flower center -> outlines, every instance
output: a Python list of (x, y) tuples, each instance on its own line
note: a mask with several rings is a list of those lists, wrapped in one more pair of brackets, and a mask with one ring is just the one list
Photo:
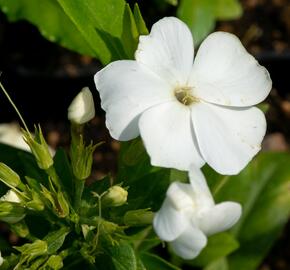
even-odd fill
[(193, 104), (191, 103), (195, 103), (199, 101), (200, 100), (192, 95), (192, 89), (194, 88), (187, 86), (182, 86), (184, 87), (179, 87), (175, 88), (174, 93), (175, 96), (179, 102), (187, 106)]

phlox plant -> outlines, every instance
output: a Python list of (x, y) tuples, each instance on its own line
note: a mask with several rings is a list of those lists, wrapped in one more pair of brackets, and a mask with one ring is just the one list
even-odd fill
[[(266, 130), (266, 119), (264, 113), (258, 106), (268, 95), (273, 85), (268, 71), (249, 54), (235, 35), (224, 32), (215, 32), (208, 35), (198, 47), (190, 28), (181, 20), (175, 17), (165, 17), (154, 23), (149, 33), (137, 4), (133, 10), (122, 0), (71, 1), (60, 0), (48, 7), (61, 17), (65, 31), (51, 27), (50, 31), (61, 36), (60, 40), (69, 48), (97, 58), (105, 66), (95, 74), (94, 81), (105, 115), (107, 128), (113, 138), (121, 142), (117, 174), (85, 183), (92, 173), (94, 151), (104, 142), (94, 144), (85, 138), (85, 128), (95, 116), (95, 104), (91, 90), (87, 87), (83, 88), (70, 104), (68, 111), (71, 138), (69, 151), (49, 149), (39, 124), (32, 133), (1, 83), (1, 89), (15, 109), (23, 125), (23, 130), (3, 126), (1, 151), (0, 180), (6, 188), (0, 199), (0, 218), (20, 239), (16, 245), (0, 245), (0, 269), (62, 269), (169, 270), (201, 268), (207, 270), (249, 270), (257, 268), (286, 222), (290, 211), (290, 197), (286, 189), (290, 173), (290, 157), (288, 153), (259, 153)], [(15, 19), (17, 4), (0, 0), (0, 4), (7, 14)], [(29, 4), (21, 12), (39, 27), (45, 26), (38, 17), (30, 17)], [(73, 39), (71, 33), (80, 35), (80, 40)], [(115, 20), (111, 25), (107, 21), (114, 16)]]

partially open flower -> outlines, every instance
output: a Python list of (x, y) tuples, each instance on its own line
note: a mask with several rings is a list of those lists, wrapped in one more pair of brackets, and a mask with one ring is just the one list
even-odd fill
[(106, 112), (106, 124), (113, 138), (123, 141), (130, 140), (140, 135), (151, 158), (151, 163), (158, 166), (174, 168), (181, 170), (188, 170), (191, 162), (200, 167), (206, 162), (217, 171), (222, 174), (235, 174), (244, 168), (247, 164), (260, 149), (260, 145), (266, 131), (266, 122), (263, 113), (258, 109), (252, 106), (264, 100), (269, 93), (272, 84), (269, 74), (245, 49), (237, 37), (231, 34), (223, 32), (216, 32), (208, 36), (201, 45), (193, 63), (194, 53), (193, 40), (189, 29), (184, 23), (176, 18), (170, 17), (161, 20), (154, 24), (148, 36), (140, 36), (138, 48), (135, 54), (136, 61), (125, 60), (113, 62), (95, 75), (95, 83), (100, 94), (102, 107)]
[(81, 91), (73, 100), (70, 105), (68, 109), (68, 119), (74, 123), (79, 124), (83, 124), (91, 120), (95, 115), (95, 110), (93, 97), (91, 92), (88, 87), (84, 87)]
[(216, 233), (224, 231), (232, 227), (237, 222), (241, 215), (241, 208), (240, 204), (233, 202), (224, 202), (215, 204), (204, 177), (200, 170), (195, 167), (191, 167), (190, 174), (190, 184), (186, 184), (177, 182), (172, 183), (167, 191), (166, 198), (161, 208), (155, 215), (153, 224), (155, 231), (160, 238), (165, 241), (170, 242), (174, 252), (181, 257), (185, 259), (192, 259), (199, 255), (200, 251), (207, 245), (207, 237)]

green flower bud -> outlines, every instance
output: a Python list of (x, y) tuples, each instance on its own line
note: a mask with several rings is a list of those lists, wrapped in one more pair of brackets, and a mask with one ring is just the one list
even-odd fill
[(59, 216), (63, 218), (69, 215), (69, 205), (62, 192), (58, 192), (57, 195), (57, 209), (56, 209), (58, 213)]
[(137, 210), (132, 210), (125, 213), (124, 218), (124, 224), (130, 226), (144, 226), (152, 224), (154, 216), (154, 214), (153, 212), (148, 210), (149, 209), (139, 209)]
[(41, 199), (39, 194), (33, 190), (31, 190), (32, 197), (32, 201), (29, 201), (26, 205), (28, 208), (33, 209), (37, 211), (41, 211), (44, 210), (44, 206), (45, 208), (43, 201)]
[(41, 128), (40, 127), (35, 127), (35, 134), (34, 139), (31, 134), (32, 133), (26, 132), (28, 131), (23, 130), (24, 136), (24, 138), (26, 142), (29, 146), (31, 150), (32, 153), (36, 159), (39, 168), (46, 170), (52, 166), (53, 164), (53, 160), (47, 144), (43, 136)]
[(54, 255), (50, 256), (50, 257), (46, 263), (46, 266), (50, 267), (52, 269), (57, 270), (62, 268), (63, 266), (63, 261), (61, 256), (57, 255)]
[(17, 203), (2, 201), (0, 201), (0, 220), (9, 223), (16, 223), (23, 219), (25, 217), (26, 213), (26, 212), (25, 208), (21, 206)]
[(28, 243), (23, 245), (19, 247), (13, 247), (17, 250), (23, 254), (20, 255), (24, 256), (27, 255), (32, 258), (35, 257), (43, 255), (47, 253), (48, 247), (46, 241), (38, 240), (37, 240), (32, 243)]
[(70, 154), (71, 152), (71, 161), (73, 172), (77, 179), (84, 180), (88, 178), (91, 173), (92, 166), (93, 160), (93, 153), (98, 146), (99, 144), (95, 145), (91, 144), (87, 146), (86, 147), (82, 136), (80, 136), (78, 140), (73, 137)]
[(21, 180), (18, 174), (11, 169), (11, 168), (4, 164), (5, 163), (0, 162), (0, 181), (1, 181), (5, 184), (10, 187), (17, 187), (21, 184)]
[(25, 238), (28, 234), (29, 236), (29, 229), (24, 220), (23, 220), (19, 222), (14, 224), (10, 224), (10, 227), (13, 232), (17, 235), (23, 238)]
[(117, 207), (122, 205), (126, 203), (128, 194), (127, 190), (126, 190), (120, 186), (116, 185), (111, 187), (110, 187), (107, 192), (102, 198), (102, 205), (109, 207)]

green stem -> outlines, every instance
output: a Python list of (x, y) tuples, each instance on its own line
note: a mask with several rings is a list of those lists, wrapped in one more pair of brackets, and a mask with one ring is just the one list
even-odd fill
[(22, 123), (25, 128), (25, 130), (29, 133), (30, 133), (28, 128), (21, 114), (17, 108), (15, 104), (10, 97), (8, 93), (5, 89), (1, 82), (0, 81), (0, 86), (3, 92), (7, 98), (10, 103), (13, 107), (20, 119)]
[(74, 208), (77, 213), (79, 209), (81, 204), (81, 200), (84, 188), (85, 182), (86, 181), (82, 180), (75, 178), (75, 189), (74, 204)]
[(52, 181), (59, 190), (63, 190), (61, 188), (61, 184), (59, 180), (59, 178), (55, 169), (52, 165), (51, 167), (49, 167), (46, 171), (46, 172), (50, 177)]

